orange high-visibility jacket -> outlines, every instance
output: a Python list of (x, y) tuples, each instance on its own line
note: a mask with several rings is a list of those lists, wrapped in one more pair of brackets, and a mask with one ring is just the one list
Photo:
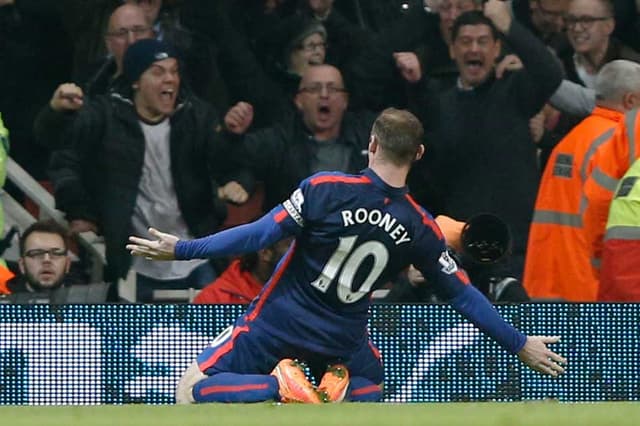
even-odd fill
[(5, 295), (12, 294), (8, 287), (8, 283), (15, 275), (7, 267), (0, 263), (0, 295)]
[(590, 252), (591, 264), (598, 278), (602, 253), (602, 245), (611, 201), (619, 180), (631, 166), (640, 154), (640, 127), (639, 108), (626, 113), (623, 121), (617, 127), (611, 142), (602, 147), (595, 154), (591, 173), (584, 184), (584, 194), (587, 200), (587, 206), (583, 215), (584, 230)]
[(610, 142), (616, 127), (623, 118), (623, 113), (597, 106), (591, 114), (566, 135), (554, 149), (543, 174), (540, 185), (529, 235), (523, 283), (529, 295), (534, 298), (560, 298), (572, 301), (588, 302), (597, 300), (597, 281), (591, 270), (589, 263), (589, 252), (583, 231), (582, 214), (585, 207), (585, 201), (582, 190), (585, 180), (589, 175), (593, 158), (596, 151)]

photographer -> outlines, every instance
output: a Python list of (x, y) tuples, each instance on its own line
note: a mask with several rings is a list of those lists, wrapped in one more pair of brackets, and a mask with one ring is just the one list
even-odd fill
[[(447, 216), (437, 216), (435, 220), (445, 236), (451, 257), (467, 271), (473, 284), (493, 303), (513, 303), (526, 302), (530, 300), (521, 282), (506, 272), (506, 261), (510, 255), (511, 238), (507, 225), (498, 217), (488, 214), (480, 214), (475, 216), (466, 223), (455, 220)], [(423, 302), (440, 303), (432, 288), (418, 270), (411, 265), (406, 272), (395, 281), (389, 291), (376, 298), (376, 302), (393, 303), (418, 303)]]

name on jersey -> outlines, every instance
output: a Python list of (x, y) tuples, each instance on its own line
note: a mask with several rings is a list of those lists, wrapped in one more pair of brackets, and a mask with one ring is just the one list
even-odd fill
[(380, 228), (387, 232), (394, 241), (396, 245), (412, 241), (404, 226), (394, 217), (388, 213), (383, 213), (378, 209), (368, 210), (362, 207), (355, 210), (345, 210), (341, 211), (344, 226), (347, 227), (359, 224), (367, 223)]

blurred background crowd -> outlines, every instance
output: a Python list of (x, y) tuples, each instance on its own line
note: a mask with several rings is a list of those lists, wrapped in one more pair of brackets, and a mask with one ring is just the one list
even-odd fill
[[(0, 301), (69, 303), (140, 302), (249, 303), (259, 292), (291, 241), (246, 256), (184, 262), (155, 262), (131, 257), (124, 248), (129, 234), (146, 236), (149, 225), (190, 239), (253, 220), (287, 198), (302, 179), (315, 172), (329, 170), (356, 173), (366, 167), (370, 128), (377, 113), (388, 107), (408, 109), (419, 117), (425, 128), (426, 156), (414, 165), (410, 179), (411, 194), (439, 221), (455, 259), (466, 268), (474, 284), (494, 302), (559, 301), (640, 301), (640, 161), (640, 123), (640, 0), (0, 0), (0, 94), (0, 165), (4, 197), (27, 209), (34, 223), (18, 225), (5, 213), (3, 249), (8, 263), (0, 268)], [(418, 272), (410, 269), (373, 295), (376, 302), (438, 302)], [(93, 233), (104, 250), (98, 281), (91, 271), (95, 263), (77, 237)], [(52, 195), (60, 216), (51, 215), (25, 186), (25, 174)]]

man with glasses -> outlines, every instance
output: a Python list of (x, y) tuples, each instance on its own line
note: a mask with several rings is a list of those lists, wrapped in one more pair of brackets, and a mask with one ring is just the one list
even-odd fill
[(292, 24), (290, 39), (284, 41), (287, 43), (284, 52), (283, 64), (285, 65), (287, 71), (300, 77), (308, 66), (322, 64), (325, 62), (327, 43), (326, 45), (327, 34), (325, 29), (320, 23), (294, 20)]
[(62, 286), (65, 278), (70, 269), (71, 261), (68, 250), (67, 239), (67, 232), (63, 227), (52, 221), (35, 222), (23, 232), (20, 239), (20, 249), (19, 268), (24, 279), (9, 286), (12, 293), (27, 291), (33, 293), (54, 290)]
[(74, 80), (82, 86), (85, 95), (92, 96), (107, 94), (128, 84), (122, 76), (124, 54), (129, 46), (139, 40), (153, 38), (167, 42), (178, 50), (183, 62), (184, 84), (199, 97), (209, 102), (221, 111), (229, 108), (226, 85), (219, 72), (216, 56), (216, 48), (208, 38), (200, 36), (184, 27), (168, 9), (162, 9), (162, 0), (136, 1), (131, 0), (113, 10), (104, 33), (104, 40), (108, 55), (88, 73), (77, 75)]
[(106, 302), (109, 285), (105, 283), (78, 284), (72, 285), (69, 273), (71, 265), (71, 258), (69, 250), (68, 230), (51, 219), (33, 223), (22, 233), (19, 243), (20, 256), (19, 261), (20, 277), (8, 283), (8, 295), (3, 295), (0, 303), (8, 302), (21, 303), (50, 303), (54, 304), (73, 303), (102, 303)]
[(151, 23), (147, 18), (142, 8), (132, 4), (124, 4), (113, 11), (109, 18), (107, 26), (104, 32), (104, 41), (107, 51), (107, 57), (98, 64), (94, 64), (92, 69), (78, 74), (75, 80), (83, 86), (84, 95), (93, 96), (109, 93), (114, 88), (123, 83), (122, 72), (122, 65), (124, 54), (129, 45), (140, 39), (154, 38), (155, 34)]
[(568, 79), (587, 87), (594, 88), (597, 72), (607, 63), (616, 59), (625, 59), (640, 62), (640, 54), (612, 37), (615, 26), (613, 1), (609, 0), (572, 0), (565, 18), (567, 34), (574, 51), (561, 56), (563, 61)]
[(375, 117), (367, 112), (347, 112), (349, 96), (341, 74), (337, 68), (326, 64), (309, 66), (303, 74), (294, 101), (297, 111), (269, 127), (244, 135), (253, 120), (253, 108), (250, 104), (242, 102), (233, 107), (225, 116), (225, 126), (231, 133), (242, 135), (241, 152), (237, 154), (265, 185), (265, 209), (270, 209), (295, 188), (299, 181), (310, 174), (320, 171), (333, 170), (347, 172), (357, 172), (366, 166), (366, 150), (370, 127)]

